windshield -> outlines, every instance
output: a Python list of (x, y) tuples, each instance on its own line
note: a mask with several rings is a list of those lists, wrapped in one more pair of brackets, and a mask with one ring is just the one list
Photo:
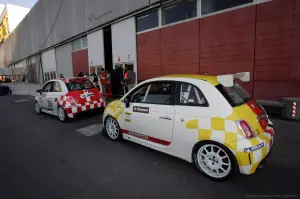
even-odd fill
[(250, 99), (251, 97), (249, 93), (235, 81), (233, 86), (231, 87), (224, 87), (224, 86), (220, 84), (216, 86), (216, 87), (225, 98), (230, 104), (233, 107), (241, 105), (247, 103)]
[(84, 80), (80, 81), (75, 81), (67, 83), (66, 84), (68, 90), (71, 91), (82, 90), (95, 88), (95, 86), (90, 82), (92, 81), (87, 80)]

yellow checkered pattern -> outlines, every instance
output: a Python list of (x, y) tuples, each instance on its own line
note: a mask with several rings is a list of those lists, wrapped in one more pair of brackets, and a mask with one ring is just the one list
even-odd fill
[[(267, 154), (270, 149), (270, 145), (271, 135), (267, 133), (263, 133), (257, 137), (250, 139), (245, 138), (240, 130), (236, 124), (234, 120), (230, 120), (229, 118), (221, 118), (215, 117), (211, 118), (204, 118), (192, 120), (186, 122), (186, 129), (194, 129), (198, 131), (198, 141), (208, 140), (212, 140), (222, 144), (229, 148), (235, 156), (239, 165), (241, 173), (246, 174), (250, 174), (254, 173), (259, 164)], [(256, 150), (252, 152), (244, 152), (244, 149), (258, 145), (264, 141), (264, 147), (260, 149)]]
[(112, 102), (107, 105), (104, 112), (104, 118), (109, 115), (113, 117), (117, 120), (119, 119), (120, 115), (123, 115), (124, 113), (124, 105), (120, 100), (116, 100)]

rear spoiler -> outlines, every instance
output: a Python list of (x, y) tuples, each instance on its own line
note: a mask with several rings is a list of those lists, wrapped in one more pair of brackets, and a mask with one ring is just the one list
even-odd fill
[(232, 87), (234, 84), (234, 79), (239, 79), (243, 82), (249, 82), (250, 80), (250, 72), (240, 72), (240, 73), (224, 75), (219, 75), (217, 76), (217, 80), (225, 87)]

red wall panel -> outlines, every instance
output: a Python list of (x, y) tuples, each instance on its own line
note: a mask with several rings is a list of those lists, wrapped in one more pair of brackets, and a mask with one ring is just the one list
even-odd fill
[(300, 90), (296, 85), (300, 85), (300, 0), (274, 0), (269, 2), (203, 18), (171, 26), (158, 30), (138, 35), (138, 71), (139, 79), (142, 80), (162, 74), (179, 73), (201, 73), (220, 74), (247, 71), (251, 72), (252, 77), (251, 82), (245, 85), (248, 91), (253, 91), (253, 94), (256, 99), (268, 99), (277, 100), (283, 97), (293, 96), (300, 97)]
[(139, 81), (151, 78), (156, 76), (160, 76), (162, 71), (161, 64), (161, 30), (155, 30), (153, 31), (152, 31), (137, 35), (137, 43), (138, 65), (138, 79)]
[(273, 99), (277, 100), (282, 97), (291, 95), (293, 91), (289, 86), (291, 85), (290, 78), (291, 71), (290, 70), (293, 62), (291, 57), (297, 57), (300, 52), (298, 53), (296, 45), (294, 43), (294, 18), (293, 14), (294, 12), (295, 0), (275, 0), (273, 1), (257, 5), (256, 35), (255, 62), (255, 78), (254, 97), (257, 99)]
[(88, 49), (84, 49), (79, 51), (73, 52), (72, 53), (73, 74), (75, 78), (80, 72), (83, 72), (85, 74), (89, 72), (88, 65)]
[[(250, 7), (238, 10), (201, 19), (200, 20), (200, 73), (219, 74), (240, 72), (244, 71), (253, 74), (254, 58), (255, 23), (255, 7)], [(252, 90), (252, 82), (251, 82), (244, 85), (250, 93)]]
[(161, 42), (162, 64), (162, 74), (179, 73), (199, 73), (199, 20), (193, 20), (193, 21), (180, 24), (164, 28), (161, 31)]

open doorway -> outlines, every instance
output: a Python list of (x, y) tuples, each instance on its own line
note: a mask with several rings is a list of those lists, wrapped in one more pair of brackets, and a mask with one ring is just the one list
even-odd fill
[(123, 64), (115, 64), (113, 68), (114, 70), (117, 69), (121, 68), (123, 72)]
[(124, 66), (125, 70), (127, 68), (130, 70), (134, 71), (134, 64), (132, 63), (125, 63)]
[(112, 40), (111, 27), (110, 25), (103, 28), (103, 30), (104, 52), (104, 58), (105, 66), (105, 70), (110, 72), (111, 73), (113, 69), (112, 51)]

